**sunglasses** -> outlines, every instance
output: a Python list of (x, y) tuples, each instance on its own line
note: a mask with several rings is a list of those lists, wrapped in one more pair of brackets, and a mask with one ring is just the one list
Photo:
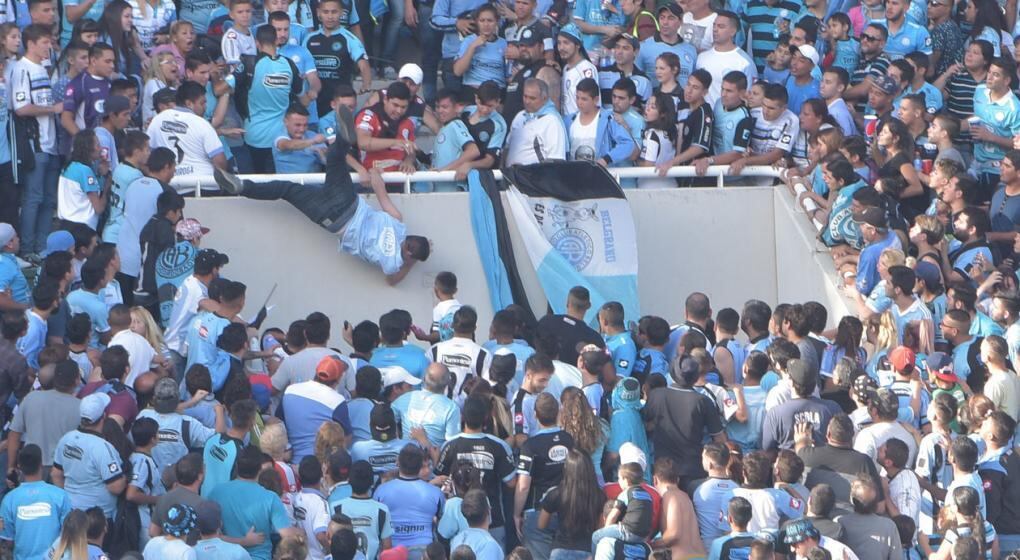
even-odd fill
[(862, 33), (861, 36), (861, 40), (864, 41), (879, 41), (880, 37), (868, 35), (869, 34)]

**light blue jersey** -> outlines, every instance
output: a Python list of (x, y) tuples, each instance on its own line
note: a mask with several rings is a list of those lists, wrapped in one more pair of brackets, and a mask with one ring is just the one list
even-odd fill
[(742, 153), (746, 152), (754, 126), (754, 122), (747, 107), (743, 104), (731, 110), (726, 109), (720, 99), (715, 105), (713, 111), (715, 122), (713, 129), (712, 147), (715, 155), (733, 152)]
[[(436, 137), (433, 154), (433, 168), (438, 169), (446, 167), (462, 156), (464, 151), (474, 140), (470, 133), (466, 124), (460, 118), (456, 118), (443, 125)], [(467, 190), (467, 184), (463, 181), (458, 182), (437, 182), (432, 184), (432, 190), (436, 192), (459, 192)]]
[(606, 347), (612, 357), (614, 366), (618, 376), (630, 376), (633, 370), (637, 357), (637, 348), (629, 332), (624, 332), (605, 337)]
[(365, 461), (370, 463), (377, 478), (381, 475), (396, 468), (397, 457), (402, 449), (413, 442), (409, 440), (401, 439), (395, 439), (384, 442), (371, 439), (357, 442), (352, 445), (350, 453), (352, 462)]
[[(475, 49), (471, 59), (469, 68), (462, 78), (463, 85), (477, 88), (486, 81), (494, 81), (502, 88), (506, 88), (506, 80), (507, 76), (505, 52), (507, 47), (507, 42), (503, 37), (498, 37), (494, 40), (489, 41)], [(477, 34), (471, 34), (462, 38), (457, 57), (462, 58), (470, 46), (477, 39)]]
[(112, 175), (112, 183), (107, 208), (109, 209), (107, 222), (103, 230), (102, 238), (104, 242), (116, 243), (118, 238), (121, 227), (125, 219), (124, 214), (125, 201), (124, 196), (130, 183), (144, 176), (142, 172), (127, 162), (117, 166)]
[(381, 541), (392, 537), (393, 532), (390, 513), (386, 505), (370, 498), (349, 497), (338, 503), (331, 513), (341, 513), (351, 518), (354, 532), (358, 535), (358, 549), (364, 556), (366, 560), (375, 560), (378, 555)]
[(108, 332), (110, 328), (108, 321), (109, 309), (99, 294), (87, 291), (83, 289), (78, 289), (68, 294), (66, 298), (71, 314), (85, 313), (89, 316), (92, 326), (92, 331), (90, 339), (90, 348), (100, 348), (99, 335)]
[[(1011, 90), (998, 100), (992, 100), (986, 84), (979, 84), (975, 90), (974, 95), (974, 115), (982, 120), (979, 126), (983, 126), (996, 135), (1005, 138), (1009, 138), (1020, 134), (1020, 101)], [(976, 142), (974, 146), (974, 164), (978, 172), (999, 174), (999, 165), (1007, 149), (993, 142)]]
[[(597, 26), (616, 26), (623, 27), (626, 21), (626, 17), (620, 5), (620, 0), (611, 1), (615, 10), (604, 9), (602, 0), (577, 0), (574, 2), (573, 19)], [(588, 50), (597, 49), (601, 46), (601, 42), (607, 37), (597, 33), (586, 33), (582, 32), (581, 37), (584, 48)]]
[(414, 344), (405, 344), (398, 347), (390, 347), (380, 346), (373, 351), (370, 364), (378, 368), (393, 366), (402, 367), (415, 377), (422, 379), (430, 361), (424, 350)]
[[(293, 525), (282, 502), (276, 494), (251, 481), (241, 480), (234, 480), (222, 484), (213, 490), (209, 498), (220, 505), (222, 512), (223, 534), (235, 538), (243, 538), (251, 528), (265, 535), (272, 535)], [(272, 555), (272, 541), (267, 537), (263, 543), (245, 548), (254, 560), (270, 560)]]
[(203, 311), (193, 320), (187, 334), (188, 357), (187, 364), (187, 370), (197, 362), (208, 367), (215, 362), (219, 351), (216, 344), (219, 336), (226, 327), (230, 324), (230, 320), (219, 316), (211, 312)]
[(641, 349), (634, 367), (633, 372), (635, 376), (644, 379), (653, 374), (660, 375), (669, 381), (670, 379), (670, 365), (667, 357), (663, 351), (648, 347)]
[(739, 445), (745, 454), (759, 449), (763, 423), (767, 411), (765, 407), (767, 392), (760, 386), (745, 386), (743, 390), (745, 403), (747, 408), (748, 418), (746, 422), (741, 422), (733, 418), (726, 426), (727, 436)]
[(352, 438), (354, 443), (371, 439), (370, 422), (371, 411), (377, 403), (371, 399), (363, 398), (354, 398), (348, 402), (348, 414), (352, 428)]
[(684, 42), (682, 38), (678, 38), (678, 42), (673, 44), (664, 43), (658, 33), (640, 42), (640, 48), (634, 63), (648, 78), (653, 88), (659, 85), (654, 74), (655, 62), (658, 56), (666, 52), (676, 53), (680, 61), (680, 72), (677, 77), (678, 85), (685, 86), (690, 73), (694, 70), (697, 57), (697, 52), (694, 46), (688, 43)]
[(888, 20), (883, 19), (873, 21), (883, 26), (890, 31), (884, 53), (891, 60), (899, 59), (912, 52), (919, 51), (931, 56), (932, 52), (932, 41), (927, 28), (906, 19), (894, 35), (889, 28)]
[(851, 75), (855, 72), (859, 64), (860, 56), (860, 43), (852, 37), (847, 40), (836, 41), (836, 45), (834, 58), (832, 66), (845, 69)]
[[(291, 37), (288, 43), (279, 48), (279, 54), (291, 60), (297, 68), (300, 75), (303, 79), (302, 95), (308, 91), (307, 75), (317, 71), (314, 59), (308, 49), (302, 45), (307, 34), (307, 29), (292, 23), (291, 28)], [(316, 130), (319, 121), (317, 105), (317, 99), (313, 99), (307, 107), (309, 115), (308, 123), (311, 130)], [(295, 28), (301, 30), (299, 39), (295, 40), (294, 32)]]
[(421, 426), (432, 445), (441, 446), (448, 440), (456, 436), (460, 431), (460, 410), (455, 402), (443, 394), (438, 394), (423, 390), (406, 392), (391, 404), (398, 421), (402, 427), (404, 438), (409, 438), (412, 430)]
[(27, 559), (45, 558), (48, 548), (60, 535), (62, 523), (72, 508), (70, 497), (64, 490), (42, 481), (25, 482), (5, 495), (0, 506), (0, 517), (3, 523), (0, 538), (13, 543), (14, 558)]
[(198, 541), (194, 547), (196, 560), (249, 560), (251, 555), (240, 545), (227, 542), (218, 537), (215, 538), (205, 539)]
[(4, 252), (0, 252), (0, 292), (8, 292), (9, 296), (16, 302), (27, 306), (31, 301), (28, 283), (18, 264), (17, 260), (13, 254)]
[(501, 545), (495, 540), (487, 530), (478, 528), (470, 528), (470, 527), (458, 533), (458, 534), (451, 539), (451, 550), (455, 550), (458, 546), (468, 546), (474, 553), (477, 560), (503, 560), (504, 554)]
[(300, 80), (301, 76), (295, 76), (290, 59), (280, 56), (262, 56), (256, 61), (252, 81), (252, 86), (248, 93), (248, 108), (249, 116), (244, 122), (244, 142), (250, 146), (258, 148), (271, 148), (275, 140), (284, 129), (282, 119), (291, 102), (292, 95), (295, 91), (295, 80)]
[(28, 324), (26, 334), (16, 341), (16, 347), (19, 353), (25, 357), (29, 366), (38, 371), (39, 367), (38, 357), (39, 353), (46, 345), (47, 331), (48, 333), (47, 322), (30, 309), (25, 312), (26, 319)]
[(698, 521), (700, 534), (706, 549), (710, 548), (712, 542), (724, 533), (721, 526), (720, 512), (725, 511), (733, 491), (740, 486), (731, 480), (709, 477), (696, 488), (693, 497), (693, 503)]
[(393, 546), (407, 546), (426, 545), (433, 542), (433, 519), (439, 516), (443, 510), (445, 498), (441, 490), (437, 487), (417, 478), (409, 479), (398, 477), (379, 486), (373, 498), (387, 506), (392, 514), (393, 533), (392, 542)]
[(934, 87), (931, 83), (925, 82), (921, 87), (915, 90), (909, 85), (901, 95), (894, 100), (893, 104), (894, 110), (898, 110), (901, 101), (904, 96), (921, 93), (924, 94), (926, 112), (930, 115), (934, 115), (942, 109), (943, 105), (943, 97), (941, 91)]
[(87, 509), (94, 506), (100, 507), (108, 519), (114, 519), (117, 507), (117, 496), (110, 493), (106, 486), (124, 476), (122, 461), (112, 445), (96, 433), (83, 431), (79, 429), (66, 433), (59, 441), (55, 449), (53, 459), (53, 468), (61, 470), (64, 478), (64, 490), (69, 496), (72, 507), (76, 509)]
[(344, 228), (344, 232), (340, 245), (340, 250), (380, 267), (386, 275), (392, 275), (399, 271), (403, 265), (402, 246), (407, 234), (403, 223), (383, 211), (374, 209), (359, 197), (358, 205), (354, 215)]
[[(322, 164), (318, 151), (325, 149), (325, 144), (317, 144), (297, 150), (284, 150), (279, 147), (281, 140), (289, 140), (290, 136), (284, 135), (274, 140), (272, 150), (276, 173), (314, 173), (322, 171)], [(310, 130), (306, 130), (302, 139), (308, 140), (313, 138), (318, 134)]]
[(203, 464), (205, 475), (201, 488), (201, 495), (207, 498), (218, 485), (234, 478), (236, 473), (235, 468), (236, 459), (239, 453), (244, 447), (244, 442), (231, 437), (224, 433), (220, 433), (208, 439), (205, 443), (203, 450)]

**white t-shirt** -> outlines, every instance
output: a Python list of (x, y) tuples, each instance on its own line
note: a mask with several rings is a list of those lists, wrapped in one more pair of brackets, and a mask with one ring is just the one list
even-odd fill
[(575, 366), (558, 360), (553, 360), (554, 371), (544, 392), (551, 394), (559, 401), (563, 391), (568, 387), (572, 387), (581, 388), (583, 384), (583, 378), (579, 369)]
[(877, 464), (878, 450), (884, 443), (893, 438), (901, 439), (908, 446), (909, 454), (907, 469), (913, 469), (917, 455), (917, 445), (912, 435), (897, 422), (877, 422), (862, 428), (855, 437), (853, 449), (867, 455), (875, 461), (877, 467), (882, 467)]
[(153, 98), (155, 93), (167, 87), (166, 83), (156, 78), (146, 81), (143, 88), (142, 101), (142, 109), (143, 123), (147, 126), (156, 115), (155, 107)]
[[(587, 59), (583, 59), (575, 65), (571, 67), (566, 67), (563, 72), (561, 90), (561, 96), (562, 114), (565, 116), (570, 116), (578, 112), (576, 101), (576, 87), (579, 82), (586, 78), (592, 78), (598, 81), (598, 72), (596, 66)], [(597, 104), (601, 105), (600, 101), (596, 99)]]
[(158, 536), (149, 540), (144, 549), (143, 554), (144, 560), (196, 560), (197, 556), (194, 548), (188, 546), (186, 541), (179, 539), (170, 540), (163, 536)]
[[(213, 175), (212, 158), (223, 152), (223, 146), (215, 130), (209, 122), (185, 108), (167, 109), (154, 117), (147, 130), (152, 148), (166, 147), (174, 151), (177, 155), (176, 177)], [(210, 184), (208, 189), (214, 189), (215, 184)]]
[[(10, 73), (10, 92), (13, 110), (17, 110), (30, 104), (42, 107), (52, 107), (54, 103), (52, 88), (48, 70), (43, 66), (23, 57), (16, 62), (12, 63), (13, 69)], [(36, 116), (39, 126), (39, 136), (41, 151), (50, 154), (57, 154), (56, 141), (56, 119), (55, 115)]]
[(681, 28), (679, 32), (684, 41), (694, 46), (699, 53), (707, 51), (713, 48), (714, 40), (713, 26), (718, 14), (712, 11), (707, 17), (696, 20), (690, 12), (685, 12), (683, 16)]
[(167, 347), (183, 356), (187, 356), (187, 328), (198, 312), (199, 301), (208, 297), (208, 287), (193, 275), (186, 278), (176, 293), (172, 310), (165, 333)]
[(221, 49), (225, 62), (229, 65), (236, 65), (240, 63), (241, 55), (253, 55), (257, 54), (256, 42), (254, 37), (251, 33), (247, 34), (241, 33), (235, 28), (231, 28), (224, 33), (221, 42)]
[(305, 532), (308, 549), (308, 560), (324, 560), (325, 553), (315, 534), (327, 531), (330, 520), (329, 508), (327, 501), (318, 490), (310, 489), (304, 489), (292, 495), (295, 523)]
[[(640, 160), (657, 165), (668, 162), (676, 156), (676, 149), (673, 142), (664, 130), (648, 128), (644, 132)], [(640, 179), (638, 183), (639, 188), (672, 188), (676, 186), (676, 181), (671, 178), (656, 178)]]
[[(721, 94), (722, 81), (726, 74), (732, 71), (741, 71), (747, 78), (749, 87), (758, 77), (757, 69), (751, 57), (743, 50), (738, 47), (731, 51), (721, 52), (712, 47), (698, 55), (696, 67), (708, 71), (712, 79), (705, 102), (714, 107)], [(684, 13), (685, 18), (691, 14)]]
[(542, 158), (549, 160), (565, 159), (567, 144), (566, 130), (562, 119), (558, 113), (552, 112), (535, 117), (528, 115), (523, 109), (513, 120), (508, 137), (508, 146), (507, 161), (508, 165), (520, 164), (525, 165), (539, 163), (539, 158), (535, 148), (541, 151)]
[(451, 397), (459, 402), (462, 401), (461, 388), (465, 380), (471, 377), (481, 377), (488, 378), (488, 372), (491, 361), (491, 355), (473, 340), (456, 336), (432, 346), (430, 353), (433, 361), (444, 364), (454, 376), (454, 385)]
[(129, 374), (125, 381), (126, 385), (133, 387), (138, 376), (149, 371), (156, 352), (145, 338), (129, 329), (125, 329), (114, 335), (110, 340), (109, 347), (121, 346), (129, 353)]
[(570, 137), (568, 158), (572, 160), (578, 160), (593, 161), (597, 159), (596, 140), (597, 128), (599, 120), (599, 115), (597, 111), (593, 119), (587, 124), (583, 124), (580, 114), (572, 122), (569, 133)]

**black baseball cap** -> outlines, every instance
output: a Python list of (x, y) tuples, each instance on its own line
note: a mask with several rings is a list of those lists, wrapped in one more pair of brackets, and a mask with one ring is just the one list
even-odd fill
[(664, 10), (668, 10), (674, 15), (679, 18), (683, 18), (683, 11), (679, 4), (678, 5), (675, 1), (671, 1), (666, 4), (662, 6), (657, 10), (656, 14), (659, 15)]
[(370, 426), (372, 437), (375, 441), (385, 442), (397, 439), (397, 426), (394, 412), (389, 404), (384, 403), (373, 406), (370, 416)]
[(229, 263), (229, 256), (212, 249), (203, 249), (197, 255), (195, 261), (195, 270), (200, 274), (207, 274), (216, 268), (221, 267)]
[(533, 46), (537, 44), (542, 43), (547, 39), (552, 39), (551, 30), (545, 25), (541, 23), (534, 23), (521, 31), (518, 35), (517, 43), (526, 46)]

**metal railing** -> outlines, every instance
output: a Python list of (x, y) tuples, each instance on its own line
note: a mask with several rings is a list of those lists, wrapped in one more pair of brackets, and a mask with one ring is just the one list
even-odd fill
[[(723, 165), (709, 166), (704, 176), (697, 174), (694, 166), (679, 166), (670, 168), (665, 176), (673, 178), (697, 178), (712, 177), (716, 179), (716, 188), (723, 188), (725, 181), (740, 178), (779, 178), (779, 169), (769, 166), (749, 166), (744, 168), (739, 176), (728, 175), (729, 166)], [(455, 180), (455, 171), (420, 171), (410, 174), (395, 172), (382, 173), (383, 180), (388, 184), (403, 184), (403, 192), (410, 195), (412, 183), (433, 182), (451, 182)], [(255, 182), (288, 181), (300, 184), (321, 185), (325, 180), (325, 173), (308, 173), (304, 174), (243, 175), (239, 177)], [(179, 189), (194, 189), (196, 197), (201, 197), (202, 188), (217, 188), (213, 176), (178, 177), (173, 179), (172, 185)], [(626, 179), (659, 178), (656, 169), (651, 167), (612, 167), (607, 169), (617, 180)], [(502, 173), (498, 170), (494, 170), (496, 180), (502, 180)], [(359, 179), (356, 173), (351, 173), (352, 180), (357, 183)]]

